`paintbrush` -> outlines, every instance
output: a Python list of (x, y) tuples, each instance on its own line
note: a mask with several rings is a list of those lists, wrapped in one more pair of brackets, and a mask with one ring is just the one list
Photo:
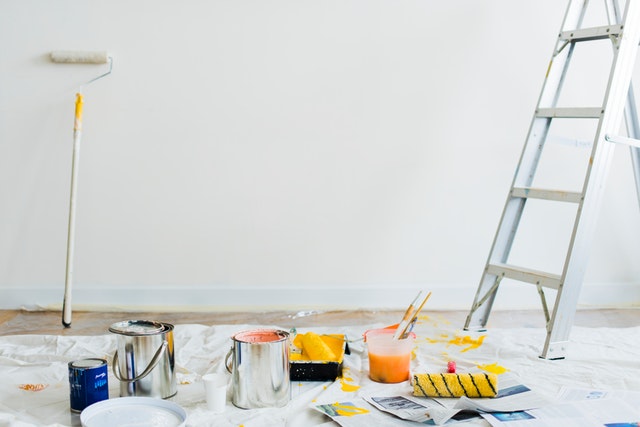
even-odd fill
[(406, 329), (409, 323), (414, 311), (415, 305), (423, 291), (420, 291), (408, 307), (403, 316), (403, 317), (396, 330), (393, 337), (394, 340), (398, 339), (401, 335), (399, 332)]
[[(431, 295), (430, 291), (422, 301), (418, 307), (413, 313), (410, 320), (404, 327), (401, 332), (398, 336), (402, 339), (406, 338), (410, 332), (409, 329), (410, 326), (412, 330), (416, 322), (419, 313)], [(397, 329), (400, 330), (400, 327)]]

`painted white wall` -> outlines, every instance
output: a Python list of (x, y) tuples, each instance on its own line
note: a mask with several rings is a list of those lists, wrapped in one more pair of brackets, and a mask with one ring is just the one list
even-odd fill
[[(468, 308), (471, 304), (525, 137), (564, 12), (565, 1), (392, 0), (154, 0), (91, 2), (76, 0), (8, 0), (0, 3), (0, 201), (0, 308), (60, 305), (63, 296), (71, 159), (74, 94), (81, 84), (107, 70), (105, 66), (52, 64), (47, 56), (52, 49), (107, 50), (114, 56), (113, 74), (85, 87), (84, 128), (79, 168), (74, 297), (75, 306), (271, 307), (404, 307), (419, 288), (433, 290), (432, 308)], [(616, 156), (580, 303), (605, 306), (639, 304), (640, 286), (638, 206), (627, 149), (619, 149)], [(517, 286), (500, 292), (496, 307), (540, 307), (536, 293)], [(545, 264), (565, 238), (556, 232), (517, 253)], [(565, 176), (566, 170), (551, 167), (551, 180)]]

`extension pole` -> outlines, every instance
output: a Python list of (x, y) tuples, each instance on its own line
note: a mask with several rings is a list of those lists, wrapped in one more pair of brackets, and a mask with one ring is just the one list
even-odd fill
[(74, 251), (75, 229), (76, 196), (77, 188), (77, 180), (80, 148), (82, 121), (83, 97), (81, 93), (76, 93), (74, 129), (73, 134), (73, 152), (69, 212), (66, 262), (65, 287), (62, 314), (62, 323), (64, 327), (70, 327), (72, 318), (72, 306), (71, 308)]

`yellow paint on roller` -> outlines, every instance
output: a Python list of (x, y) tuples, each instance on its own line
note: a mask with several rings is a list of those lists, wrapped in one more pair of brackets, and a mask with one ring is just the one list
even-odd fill
[(336, 360), (336, 356), (328, 345), (323, 341), (319, 335), (313, 332), (306, 332), (302, 338), (302, 342), (303, 352), (312, 360), (332, 361)]
[(508, 370), (508, 369), (495, 363), (492, 364), (478, 365), (477, 366), (478, 368), (490, 373), (497, 374), (497, 375), (502, 374), (510, 370)]
[(454, 373), (438, 373), (436, 374), (415, 374), (413, 377), (413, 395), (425, 397), (459, 397), (463, 396), (472, 397), (496, 397), (498, 390), (497, 375), (493, 374), (477, 373), (456, 374)]
[(345, 342), (344, 335), (319, 335), (312, 332), (308, 332), (304, 334), (297, 334), (292, 343), (302, 351), (290, 354), (291, 360), (298, 361), (331, 362), (341, 362), (344, 356), (345, 346)]

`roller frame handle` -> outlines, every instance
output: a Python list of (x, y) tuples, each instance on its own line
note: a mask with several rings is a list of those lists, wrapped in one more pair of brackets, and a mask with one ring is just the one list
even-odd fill
[(83, 103), (83, 97), (81, 93), (77, 93), (76, 96), (74, 121), (73, 144), (72, 171), (69, 210), (66, 262), (65, 287), (62, 311), (62, 323), (64, 327), (70, 327), (72, 320), (72, 295), (73, 271), (75, 228), (76, 197), (77, 189), (77, 181), (80, 147), (82, 123)]

